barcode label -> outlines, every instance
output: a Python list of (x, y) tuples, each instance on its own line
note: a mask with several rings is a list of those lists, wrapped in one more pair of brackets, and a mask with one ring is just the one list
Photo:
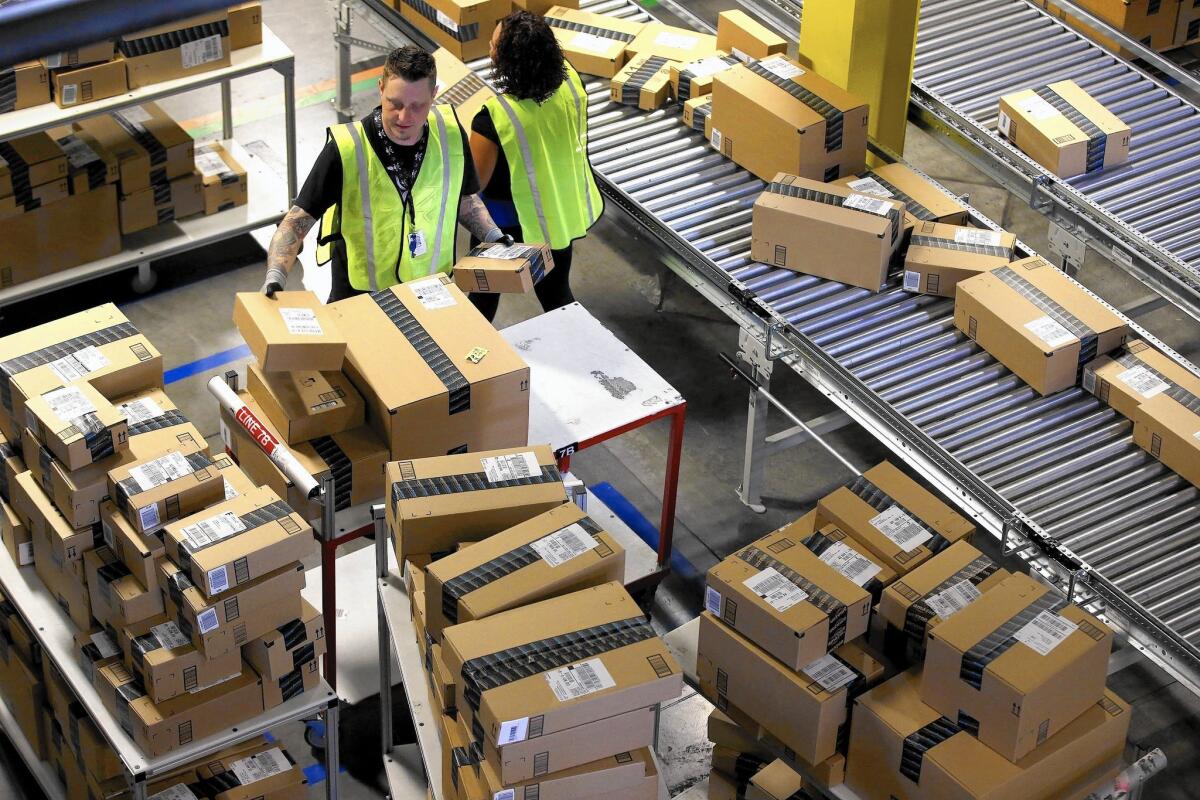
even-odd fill
[(207, 574), (208, 594), (211, 596), (218, 594), (227, 590), (229, 586), (228, 579), (228, 571), (226, 566), (224, 565), (211, 570)]
[(493, 800), (515, 800), (515, 790), (510, 788), (511, 789), (504, 789), (494, 793)]
[(710, 143), (711, 147), (719, 152), (722, 152), (723, 138), (721, 131), (714, 127), (711, 132)]
[(313, 310), (307, 308), (281, 307), (279, 311), (288, 333), (293, 335), (320, 336), (325, 334)]
[(72, 386), (66, 386), (47, 393), (42, 396), (56, 416), (61, 420), (73, 423), (86, 414), (95, 412), (96, 408), (78, 387)]
[(413, 294), (425, 309), (432, 310), (450, 307), (457, 305), (456, 301), (439, 277), (434, 277), (407, 283)]
[(614, 42), (608, 39), (585, 32), (578, 32), (570, 41), (569, 46), (578, 49), (594, 53), (607, 53), (612, 47)]
[(62, 86), (61, 99), (63, 106), (75, 105), (78, 99), (78, 84), (66, 84)]
[(903, 280), (903, 290), (908, 291), (915, 292), (920, 290), (921, 277), (921, 273), (909, 270), (905, 270)]
[(545, 673), (545, 677), (552, 691), (561, 703), (614, 687), (615, 682), (601, 661), (597, 658)]
[(480, 459), (488, 482), (493, 483), (508, 482), (532, 477), (541, 474), (541, 469), (536, 455), (532, 452), (518, 453)]
[(845, 207), (851, 208), (882, 216), (887, 216), (892, 207), (888, 202), (881, 198), (856, 193), (850, 195), (843, 199), (842, 204)]
[(699, 41), (698, 37), (669, 31), (659, 32), (655, 39), (655, 44), (678, 49), (693, 49)]
[(1067, 329), (1055, 320), (1048, 316), (1044, 316), (1025, 324), (1024, 327), (1050, 347), (1057, 347), (1077, 341), (1076, 337)]
[(743, 582), (751, 592), (757, 595), (779, 612), (783, 612), (807, 598), (807, 593), (780, 573), (773, 567), (769, 567)]
[(1083, 389), (1087, 392), (1094, 394), (1096, 389), (1096, 372), (1094, 366), (1090, 365), (1084, 369), (1082, 380)]
[(1043, 611), (1013, 635), (1016, 640), (1025, 644), (1039, 654), (1045, 656), (1051, 652), (1078, 628), (1077, 624), (1051, 611)]
[(729, 69), (733, 66), (722, 58), (717, 56), (710, 56), (686, 64), (682, 69), (688, 73), (694, 78), (702, 78), (711, 76)]
[(981, 592), (967, 579), (951, 586), (944, 590), (926, 598), (925, 602), (941, 620), (947, 619), (973, 602), (981, 596)]
[(194, 471), (183, 455), (177, 452), (173, 452), (166, 455), (132, 468), (128, 471), (142, 491), (149, 491), (157, 487), (190, 474)]
[(1011, 120), (1005, 112), (1001, 111), (999, 114), (998, 123), (998, 130), (1001, 135), (1006, 138), (1011, 138)]
[(818, 557), (824, 562), (829, 565), (860, 587), (865, 585), (881, 571), (882, 567), (874, 563), (843, 542), (835, 542)]
[(556, 567), (590, 551), (598, 545), (597, 541), (578, 524), (572, 524), (558, 531), (532, 543), (531, 546), (551, 568)]
[(851, 181), (846, 184), (852, 190), (859, 193), (887, 198), (893, 198), (893, 193), (871, 176)]
[(157, 503), (152, 503), (143, 507), (138, 510), (138, 516), (141, 529), (144, 532), (148, 532), (160, 526), (161, 522)]
[(746, 53), (738, 48), (734, 47), (731, 50), (731, 54), (740, 61), (744, 63), (748, 63), (754, 59)]
[(1145, 398), (1150, 398), (1170, 388), (1170, 384), (1164, 381), (1144, 366), (1138, 365), (1119, 373), (1117, 378)]
[(977, 229), (965, 229), (961, 228), (955, 231), (954, 237), (954, 241), (961, 244), (991, 246), (1001, 246), (1002, 242), (1002, 233), (995, 231)]
[(210, 607), (204, 610), (197, 615), (198, 629), (202, 635), (217, 628), (219, 624), (219, 619), (215, 608)]
[(87, 346), (71, 354), (51, 362), (48, 366), (60, 379), (67, 383), (74, 381), (110, 364), (109, 360), (94, 346)]
[(519, 719), (503, 722), (501, 723), (499, 733), (497, 737), (497, 745), (502, 746), (517, 743), (526, 740), (528, 733), (529, 717), (524, 717)]
[(180, 48), (181, 52), (182, 65), (183, 69), (192, 69), (201, 65), (222, 59), (223, 55), (222, 41), (220, 35), (214, 35), (192, 42), (183, 44)]
[(230, 765), (230, 769), (235, 775), (243, 786), (262, 780), (290, 769), (291, 765), (279, 748), (274, 748), (249, 757), (235, 761)]
[(719, 617), (721, 614), (721, 607), (722, 599), (720, 593), (711, 586), (706, 586), (705, 601), (705, 606), (706, 610)]
[(245, 524), (237, 514), (228, 511), (213, 516), (182, 529), (181, 533), (191, 547), (197, 548), (203, 547), (233, 536), (246, 530)]
[(792, 63), (784, 57), (777, 55), (759, 62), (759, 66), (777, 76), (785, 80), (800, 76), (805, 74), (805, 70)]
[(137, 425), (148, 420), (163, 416), (164, 411), (153, 399), (143, 398), (122, 404), (118, 407), (130, 425)]
[(197, 169), (206, 177), (213, 177), (221, 174), (228, 170), (228, 168), (224, 161), (218, 153), (210, 150), (195, 154), (195, 164)]
[(826, 655), (803, 667), (802, 672), (818, 683), (827, 692), (832, 693), (853, 682), (857, 677), (855, 673), (837, 658), (832, 655)]
[(183, 783), (179, 783), (165, 789), (155, 794), (149, 796), (148, 800), (198, 800), (196, 796), (187, 785)]
[(911, 552), (932, 538), (932, 533), (925, 528), (908, 514), (899, 505), (893, 505), (870, 520), (870, 524), (890, 540), (906, 552)]
[(32, 542), (23, 542), (18, 544), (18, 566), (26, 566), (34, 563), (34, 552)]
[(108, 658), (120, 655), (120, 650), (112, 638), (107, 632), (101, 631), (90, 636), (91, 641), (102, 658)]
[(1040, 96), (1034, 95), (1017, 103), (1017, 107), (1027, 116), (1036, 121), (1042, 121), (1056, 117), (1060, 113), (1048, 102)]
[(151, 632), (161, 645), (167, 649), (173, 649), (183, 647), (190, 644), (190, 640), (184, 635), (175, 622), (170, 621), (151, 627)]
[(435, 10), (437, 21), (444, 26), (457, 33), (459, 29), (459, 26), (457, 22), (449, 16), (440, 10)]

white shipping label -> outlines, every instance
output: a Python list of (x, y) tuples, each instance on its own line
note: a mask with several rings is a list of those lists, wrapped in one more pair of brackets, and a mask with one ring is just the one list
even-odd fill
[(1193, 438), (1200, 440), (1200, 430), (1199, 430), (1194, 433), (1193, 434)]
[(695, 47), (699, 41), (698, 37), (690, 35), (669, 31), (664, 31), (657, 34), (654, 44), (677, 49), (691, 49)]
[(597, 547), (599, 542), (576, 523), (566, 527), (532, 543), (531, 546), (550, 567), (556, 567), (573, 559)]
[(208, 595), (212, 596), (225, 591), (229, 588), (227, 567), (223, 565), (207, 572)]
[(883, 199), (862, 194), (852, 194), (843, 199), (842, 204), (845, 207), (852, 208), (881, 216), (887, 216), (892, 207), (888, 202)]
[(73, 422), (86, 414), (95, 412), (96, 408), (80, 389), (74, 386), (66, 386), (44, 394), (43, 398), (57, 417), (62, 421)]
[(1006, 138), (1011, 138), (1011, 120), (1004, 111), (1000, 111), (998, 119), (998, 130), (1001, 135)]
[(960, 229), (955, 231), (954, 242), (962, 244), (992, 246), (1000, 246), (1002, 243), (1002, 236), (1001, 232), (978, 229)]
[(947, 619), (973, 602), (981, 596), (980, 591), (969, 580), (963, 580), (941, 591), (926, 598), (925, 602), (941, 620)]
[(1093, 366), (1090, 365), (1085, 367), (1082, 378), (1082, 386), (1085, 391), (1094, 394), (1096, 387), (1096, 372)]
[(481, 254), (487, 258), (503, 260), (518, 260), (528, 258), (536, 249), (519, 243), (513, 245), (494, 247), (488, 249)]
[(26, 566), (34, 563), (34, 552), (32, 542), (23, 542), (18, 544), (18, 566)]
[(224, 490), (224, 499), (229, 500), (240, 496), (237, 490), (229, 480), (223, 478)]
[(772, 567), (768, 567), (752, 577), (743, 581), (744, 585), (778, 611), (783, 612), (807, 598), (807, 593)]
[(493, 794), (493, 800), (515, 800), (515, 789), (504, 789)]
[(151, 632), (161, 645), (167, 649), (174, 649), (186, 646), (190, 644), (190, 640), (182, 632), (174, 621), (168, 621), (168, 622), (157, 625), (151, 627)]
[(144, 492), (193, 473), (193, 469), (184, 456), (176, 451), (166, 455), (130, 469), (130, 475)]
[(217, 628), (219, 624), (219, 619), (215, 608), (210, 607), (200, 612), (197, 616), (198, 629), (201, 634), (205, 634)]
[(1170, 384), (1161, 379), (1149, 369), (1141, 365), (1137, 365), (1118, 374), (1117, 378), (1145, 398), (1150, 398), (1170, 388)]
[(835, 542), (819, 556), (820, 560), (832, 567), (859, 586), (864, 586), (881, 571), (882, 567), (876, 564), (843, 542)]
[(219, 154), (213, 151), (206, 151), (196, 154), (195, 159), (196, 168), (206, 177), (215, 177), (229, 170), (229, 168)]
[(711, 132), (710, 143), (711, 147), (719, 152), (722, 151), (723, 141), (722, 132), (714, 127)]
[(687, 64), (684, 68), (693, 78), (701, 78), (711, 76), (729, 69), (733, 66), (722, 58), (717, 56), (710, 56)]
[(274, 748), (240, 760), (234, 761), (229, 767), (243, 786), (262, 780), (290, 769), (292, 765), (279, 748)]
[(153, 399), (143, 398), (122, 404), (118, 408), (125, 417), (129, 425), (137, 425), (149, 420), (163, 416), (165, 412)]
[(932, 533), (923, 526), (898, 505), (892, 505), (868, 522), (890, 540), (906, 552), (911, 552), (932, 538)]
[(63, 58), (63, 53), (59, 52), (46, 56), (42, 57), (43, 66), (48, 69), (57, 69), (62, 66)]
[(194, 548), (198, 548), (206, 546), (230, 537), (246, 530), (246, 525), (238, 515), (233, 512), (228, 511), (213, 516), (183, 528), (181, 532), (188, 543)]
[(213, 35), (180, 46), (182, 66), (185, 70), (223, 59), (223, 47), (220, 35)]
[(183, 783), (178, 783), (159, 792), (149, 796), (148, 800), (197, 800), (197, 797), (187, 785)]
[(439, 277), (434, 277), (406, 283), (405, 285), (410, 288), (416, 298), (426, 310), (431, 310), (450, 307), (457, 305), (456, 301)]
[(1044, 316), (1025, 324), (1024, 327), (1050, 347), (1056, 348), (1060, 346), (1074, 342), (1079, 340), (1071, 332), (1058, 322), (1049, 316)]
[(280, 307), (279, 311), (289, 335), (322, 336), (324, 332), (313, 309), (293, 307)]
[(78, 84), (63, 84), (60, 95), (63, 106), (68, 106), (76, 104), (78, 100)]
[(1035, 121), (1043, 121), (1054, 117), (1060, 114), (1052, 105), (1040, 96), (1034, 95), (1017, 103), (1017, 107), (1026, 115)]
[(106, 545), (115, 552), (117, 551), (115, 543), (115, 534), (112, 526), (106, 519), (101, 521), (103, 539)]
[(459, 29), (459, 25), (456, 21), (440, 10), (435, 10), (437, 20), (439, 23), (452, 31), (457, 33)]
[(528, 735), (528, 729), (529, 717), (524, 717), (519, 719), (503, 722), (501, 723), (499, 732), (497, 738), (497, 746), (503, 746), (518, 743), (525, 740)]
[(920, 291), (921, 277), (921, 273), (910, 270), (905, 270), (903, 278), (903, 291), (917, 292)]
[(61, 379), (65, 382), (71, 382), (101, 368), (109, 365), (109, 361), (95, 346), (88, 346), (52, 362), (48, 366)]
[(794, 64), (782, 56), (774, 56), (759, 62), (760, 66), (778, 77), (785, 79), (790, 79), (805, 74), (805, 70)]
[(1078, 628), (1077, 624), (1068, 620), (1060, 615), (1049, 611), (1042, 611), (1032, 620), (1014, 634), (1016, 640), (1025, 644), (1039, 654), (1045, 656), (1051, 652)]
[(748, 63), (754, 59), (743, 51), (735, 47), (731, 48), (731, 49), (731, 54), (740, 61), (744, 63)]
[(705, 601), (705, 609), (717, 616), (721, 615), (722, 598), (719, 592), (710, 586), (706, 586)]
[(848, 182), (846, 185), (855, 192), (887, 198), (893, 198), (893, 193), (872, 177), (867, 177)]
[(481, 463), (488, 481), (492, 483), (507, 482), (524, 479), (541, 474), (541, 468), (534, 452), (521, 452), (501, 456), (482, 458)]
[(71, 166), (77, 169), (85, 168), (92, 163), (100, 160), (99, 156), (81, 137), (70, 135), (57, 140), (63, 150)]
[(139, 510), (139, 521), (143, 532), (148, 532), (159, 527), (161, 523), (157, 503), (153, 503), (140, 509)]
[(583, 50), (594, 53), (605, 53), (612, 49), (614, 42), (606, 38), (583, 32), (578, 32), (570, 41), (570, 46), (580, 50)]
[(120, 655), (121, 651), (108, 633), (103, 631), (91, 635), (90, 639), (96, 648), (102, 658), (108, 658)]
[(615, 682), (601, 661), (597, 658), (545, 673), (545, 677), (552, 691), (560, 702), (565, 702), (616, 686)]
[(856, 673), (834, 656), (830, 654), (822, 657), (803, 667), (802, 672), (818, 683), (827, 692), (832, 693), (853, 682), (857, 677)]

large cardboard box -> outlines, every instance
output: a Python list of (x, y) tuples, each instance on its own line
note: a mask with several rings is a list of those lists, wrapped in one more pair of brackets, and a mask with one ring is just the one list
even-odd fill
[(148, 589), (139, 582), (107, 546), (100, 546), (83, 554), (92, 616), (105, 626), (117, 629), (134, 624), (163, 613), (163, 595), (156, 589)]
[(681, 28), (653, 22), (645, 25), (635, 38), (626, 47), (627, 55), (631, 60), (635, 57), (645, 55), (659, 56), (675, 62), (688, 62), (714, 55), (717, 50), (717, 41), (714, 35), (700, 33), (688, 28)]
[(67, 718), (63, 725), (65, 732), (64, 741), (77, 758), (79, 764), (87, 774), (94, 776), (101, 780), (106, 780), (123, 774), (123, 766), (116, 753), (107, 742), (81, 704), (72, 699), (67, 708)]
[(153, 180), (150, 187), (122, 197), (120, 203), (121, 232), (127, 235), (178, 219), (182, 219), (200, 213), (205, 208), (201, 177), (197, 172), (172, 179)]
[(385, 475), (388, 522), (394, 532), (398, 564), (413, 554), (434, 554), (451, 550), (459, 542), (483, 539), (565, 503), (567, 498), (553, 454), (547, 445), (536, 445), (527, 449), (490, 451), (412, 460), (388, 462)]
[(27, 399), (25, 421), (35, 437), (69, 470), (76, 470), (128, 448), (128, 424), (124, 415), (110, 402), (85, 380), (76, 383), (63, 385)]
[(203, 212), (210, 215), (238, 206), (245, 205), (248, 201), (248, 181), (246, 169), (218, 141), (197, 147), (195, 157), (196, 170), (199, 174), (202, 185)]
[(610, 98), (613, 102), (634, 106), (646, 111), (652, 111), (664, 106), (671, 97), (671, 64), (676, 64), (665, 57), (648, 52), (640, 55), (632, 55), (627, 62), (612, 78), (610, 84)]
[(115, 60), (71, 69), (52, 72), (54, 100), (59, 107), (64, 108), (117, 96), (127, 91), (128, 87), (125, 61)]
[(795, 671), (816, 661), (841, 645), (865, 633), (868, 627), (871, 602), (870, 593), (802, 545), (800, 539), (785, 528), (753, 542), (712, 568), (708, 573), (705, 606), (708, 611)]
[(43, 131), (0, 142), (0, 196), (11, 194), (18, 195), (32, 187), (56, 181), (67, 176), (67, 163), (65, 155), (53, 138)]
[(99, 693), (123, 729), (149, 757), (160, 756), (199, 740), (235, 726), (263, 712), (260, 681), (252, 670), (202, 692), (182, 695), (157, 705), (151, 701), (140, 681), (120, 663), (100, 668), (100, 676), (108, 689)]
[(958, 541), (969, 541), (975, 531), (973, 524), (887, 461), (868, 470), (846, 487), (842, 487), (818, 501), (818, 524), (834, 523), (867, 547), (896, 573), (902, 575)]
[(75, 529), (58, 510), (30, 470), (16, 476), (13, 492), (13, 508), (33, 538), (40, 534), (50, 548), (49, 559), (56, 565), (81, 561), (85, 552), (103, 543), (98, 530), (91, 526)]
[(108, 472), (109, 495), (137, 531), (145, 533), (157, 530), (161, 525), (191, 514), (223, 499), (225, 494), (224, 481), (220, 471), (222, 464), (230, 461), (224, 455), (215, 461), (203, 452), (188, 453), (186, 448), (174, 447), (156, 456), (116, 467)]
[(445, 48), (458, 58), (467, 61), (488, 57), (490, 50), (490, 38), (498, 22), (510, 12), (511, 4), (503, 0), (406, 0), (398, 0), (397, 4), (402, 18), (439, 46)]
[(339, 322), (312, 292), (307, 291), (276, 292), (271, 298), (256, 292), (241, 292), (236, 294), (233, 321), (264, 372), (298, 370), (336, 371), (341, 369), (347, 347), (345, 335), (339, 328)]
[(1123, 752), (1131, 714), (1130, 707), (1110, 691), (1058, 734), (1049, 738), (1042, 746), (1015, 763), (994, 751), (920, 700), (920, 673), (914, 669), (893, 678), (858, 698), (851, 733), (846, 784), (864, 798), (895, 798), (899, 800), (1003, 800), (1010, 797), (1034, 800), (1080, 800), (1097, 786)]
[(867, 103), (781, 54), (716, 74), (713, 81), (712, 147), (767, 182), (780, 171), (818, 181), (829, 181), (865, 170), (868, 111)]
[(265, 373), (254, 363), (247, 366), (247, 388), (273, 426), (284, 435), (283, 441), (290, 445), (333, 435), (363, 425), (365, 412), (362, 398), (342, 372), (324, 372), (313, 370)]
[(199, 692), (242, 672), (243, 666), (240, 652), (236, 648), (221, 656), (210, 658), (197, 649), (176, 623), (161, 613), (140, 622), (126, 626), (118, 634), (126, 665), (141, 682), (152, 702), (161, 703), (181, 695)]
[(148, 188), (153, 184), (190, 175), (195, 171), (193, 139), (179, 124), (156, 103), (149, 102), (141, 105), (122, 109), (105, 116), (93, 117), (74, 123), (76, 127), (102, 151), (107, 151), (115, 155), (120, 166), (120, 190), (123, 197)]
[(620, 544), (574, 504), (566, 503), (492, 536), (477, 544), (433, 562), (426, 571), (426, 625), (436, 639), (447, 626), (485, 617), (535, 601), (624, 578), (625, 553)]
[(684, 63), (676, 62), (669, 62), (671, 86), (671, 97), (676, 101), (685, 103), (695, 97), (711, 94), (713, 75), (731, 68), (741, 62), (735, 56), (729, 55), (723, 50), (719, 50), (712, 55)]
[(437, 72), (436, 101), (450, 104), (455, 110), (461, 124), (468, 128), (485, 102), (496, 93), (475, 73), (458, 58), (445, 48), (439, 47), (433, 53)]
[(239, 49), (255, 45), (262, 44), (262, 14), (260, 2), (244, 2), (229, 7), (227, 11), (228, 17), (231, 49)]
[[(682, 686), (682, 672), (663, 642), (652, 632), (636, 603), (619, 583), (613, 582), (447, 628), (444, 633), (443, 652), (448, 669), (458, 678), (457, 711), (470, 723), (473, 737), (499, 755), (492, 763), (502, 763), (508, 747), (534, 746), (538, 752), (548, 752), (538, 734), (566, 733), (579, 726), (645, 708), (678, 696)], [(559, 771), (633, 748), (617, 745), (613, 751), (613, 740), (566, 736), (576, 744), (575, 759), (546, 756), (547, 772)], [(502, 768), (502, 780), (510, 782), (528, 779), (533, 773), (515, 777)], [(521, 666), (502, 675), (489, 665), (517, 665)]]
[(1012, 233), (927, 222), (917, 225), (912, 232), (904, 263), (903, 287), (907, 291), (949, 297), (955, 297), (957, 283), (961, 281), (1010, 263), (1015, 255), (1016, 236)]
[(188, 77), (229, 65), (231, 46), (227, 11), (222, 10), (124, 34), (117, 42), (117, 49), (127, 67), (129, 88), (138, 88), (173, 79)]
[(9, 89), (0, 100), (0, 114), (50, 102), (50, 93), (47, 69), (38, 61), (29, 61), (0, 69), (0, 85), (7, 85)]
[(1129, 341), (1121, 351), (1109, 356), (1101, 356), (1085, 366), (1082, 381), (1083, 388), (1130, 420), (1135, 420), (1138, 407), (1163, 392), (1184, 390), (1192, 394), (1200, 394), (1200, 377), (1140, 339), (1134, 339)]
[(204, 800), (288, 800), (307, 796), (309, 790), (305, 773), (277, 740), (260, 741), (251, 748), (235, 754), (213, 758), (204, 759), (204, 763), (195, 768), (199, 785), (212, 788)]
[(502, 293), (528, 293), (553, 269), (554, 263), (549, 246), (542, 244), (518, 244), (507, 246), (494, 243), (486, 243), (478, 246), (455, 264), (453, 275), (455, 283), (463, 292)]
[(1135, 417), (1134, 441), (1161, 462), (1195, 485), (1200, 486), (1200, 410), (1200, 401), (1197, 394), (1182, 387), (1176, 386), (1148, 400), (1139, 407)]
[(742, 11), (736, 9), (719, 12), (717, 25), (716, 44), (717, 48), (733, 55), (743, 62), (755, 59), (762, 59), (775, 54), (787, 54), (787, 41)]
[(1128, 160), (1131, 132), (1130, 128), (1074, 82), (1069, 80), (1001, 96), (998, 123), (999, 132), (1032, 159), (1060, 178), (1067, 178), (1116, 166)]
[(527, 441), (529, 369), (519, 355), (478, 312), (447, 275), (402, 283), (371, 295), (360, 295), (329, 306), (348, 344), (345, 372), (367, 400), (367, 419), (389, 445), (392, 459), (418, 458), (525, 445)]
[(924, 702), (970, 730), (987, 746), (1011, 760), (1020, 759), (1063, 728), (1103, 696), (1113, 633), (1104, 623), (1027, 575), (1013, 575), (928, 633), (927, 650), (920, 694)]
[(573, 9), (562, 6), (556, 6), (546, 11), (544, 19), (553, 30), (566, 58), (578, 72), (611, 79), (626, 62), (626, 48), (645, 27), (645, 23), (628, 21), (611, 16)]
[(302, 614), (245, 645), (242, 651), (245, 658), (263, 678), (275, 680), (324, 655), (326, 650), (323, 614), (302, 599)]
[(967, 225), (970, 215), (967, 207), (929, 179), (902, 163), (891, 163), (865, 170), (861, 175), (842, 178), (837, 181), (860, 193), (897, 199), (905, 203), (906, 229), (910, 230), (923, 222), (936, 222), (954, 225)]
[(106, 501), (101, 504), (101, 528), (105, 545), (111, 550), (142, 586), (154, 591), (158, 591), (159, 581), (157, 561), (163, 557), (165, 550), (162, 540), (156, 534), (147, 534), (136, 531), (111, 501)]
[(6, 501), (0, 499), (0, 539), (13, 562), (18, 566), (25, 566), (33, 563), (33, 548), (31, 534), (23, 521), (12, 506)]
[(1078, 373), (1084, 364), (1115, 349), (1127, 340), (1128, 328), (1124, 320), (1042, 257), (1034, 256), (960, 282), (956, 290), (955, 325), (1041, 394), (1048, 395), (1076, 385)]
[[(503, 781), (493, 765), (485, 760), (479, 765), (481, 776), (491, 796), (506, 797), (505, 791), (512, 792), (512, 798), (536, 797), (540, 800), (574, 800), (613, 793), (620, 797), (642, 797), (641, 788), (649, 776), (657, 784), (657, 771), (650, 749), (643, 748), (630, 752), (624, 752), (569, 769), (551, 773), (529, 780), (510, 784)], [(656, 792), (649, 797), (656, 797)]]
[[(753, 204), (751, 255), (756, 261), (861, 287), (876, 292), (885, 286), (892, 258), (902, 243), (904, 204), (900, 201), (861, 194), (842, 186), (827, 184), (779, 172)], [(720, 104), (714, 91), (714, 119)]]
[[(115, 187), (104, 186), (97, 190), (71, 196), (27, 212), (12, 215), (0, 220), (0, 240), (6, 244), (0, 251), (0, 288), (6, 288), (79, 265), (114, 255), (121, 250)], [(89, 219), (89, 225), (77, 225), (79, 219)]]

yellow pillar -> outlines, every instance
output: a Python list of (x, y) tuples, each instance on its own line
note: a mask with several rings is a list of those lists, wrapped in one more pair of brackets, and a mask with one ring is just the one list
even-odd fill
[(920, 0), (804, 0), (798, 59), (827, 79), (869, 102), (869, 133), (872, 139), (899, 154), (903, 154)]

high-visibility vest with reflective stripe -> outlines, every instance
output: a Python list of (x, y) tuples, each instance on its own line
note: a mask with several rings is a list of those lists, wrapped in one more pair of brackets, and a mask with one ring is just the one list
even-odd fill
[(533, 99), (518, 100), (508, 95), (497, 95), (485, 101), (509, 166), (513, 201), (522, 230), (523, 242), (549, 243), (552, 249), (564, 249), (574, 240), (583, 236), (601, 215), (603, 204), (587, 155), (587, 98), (581, 81), (574, 69), (567, 65), (565, 79), (553, 95), (539, 106)]
[(330, 243), (339, 238), (344, 240), (349, 281), (353, 289), (375, 291), (399, 283), (452, 269), (455, 258), (455, 239), (458, 204), (465, 166), (462, 131), (451, 106), (438, 104), (431, 109), (426, 151), (412, 193), (415, 223), (409, 218), (397, 187), (366, 138), (362, 121), (330, 127), (329, 132), (339, 151), (342, 169), (341, 202), (327, 210), (322, 220), (317, 259), (320, 264), (330, 259)]

